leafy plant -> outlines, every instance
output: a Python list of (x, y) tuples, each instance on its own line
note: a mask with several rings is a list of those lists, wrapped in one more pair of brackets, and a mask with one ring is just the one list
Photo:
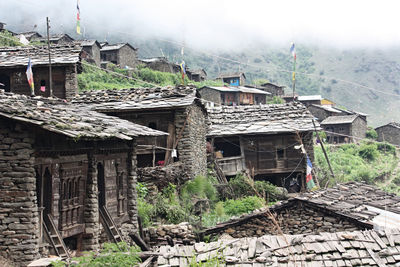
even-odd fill
[[(94, 252), (87, 252), (84, 256), (73, 258), (74, 266), (96, 267), (101, 266), (106, 266), (125, 267), (135, 266), (142, 261), (137, 253), (140, 252), (140, 248), (135, 246), (129, 246), (126, 242), (121, 242), (117, 244), (113, 243), (105, 243), (99, 254), (97, 254)], [(66, 264), (59, 261), (51, 264), (57, 267), (66, 266)]]
[(373, 140), (377, 140), (378, 136), (378, 135), (374, 128), (373, 128), (369, 126), (366, 132), (366, 137)]
[(239, 215), (241, 214), (250, 212), (256, 209), (258, 209), (264, 206), (265, 205), (265, 201), (261, 198), (256, 196), (248, 196), (241, 199), (232, 200), (228, 200), (224, 203), (224, 207), (226, 214), (233, 216), (234, 215)]

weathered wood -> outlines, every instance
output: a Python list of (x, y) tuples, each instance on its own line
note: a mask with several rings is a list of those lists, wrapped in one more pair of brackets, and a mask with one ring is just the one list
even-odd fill
[(143, 262), (138, 266), (140, 267), (146, 267), (150, 266), (152, 262), (155, 258), (155, 256), (152, 256), (148, 258)]
[(152, 250), (150, 248), (143, 240), (138, 234), (134, 233), (129, 235), (132, 239), (142, 250), (143, 251), (148, 251)]

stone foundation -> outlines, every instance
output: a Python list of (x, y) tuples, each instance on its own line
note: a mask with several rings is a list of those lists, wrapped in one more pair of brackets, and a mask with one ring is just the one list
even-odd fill
[(39, 219), (36, 194), (36, 182), (34, 166), (33, 144), (34, 140), (30, 131), (23, 126), (9, 121), (0, 119), (0, 161), (0, 256), (10, 260), (17, 266), (25, 266), (31, 261), (35, 259), (39, 256)]
[(170, 224), (172, 225), (162, 225), (157, 227), (150, 227), (144, 230), (144, 234), (145, 236), (144, 241), (152, 246), (156, 246), (172, 244), (170, 243), (176, 244), (183, 244), (187, 245), (195, 243), (195, 237), (192, 226), (187, 222), (183, 222), (176, 225)]

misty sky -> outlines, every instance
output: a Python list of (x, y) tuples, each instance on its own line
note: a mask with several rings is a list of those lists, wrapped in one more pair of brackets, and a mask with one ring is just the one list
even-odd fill
[[(330, 45), (342, 47), (360, 47), (393, 46), (400, 44), (400, 1), (365, 1), (337, 0), (333, 1), (311, 0), (296, 1), (282, 0), (249, 0), (245, 1), (231, 0), (227, 1), (209, 0), (194, 1), (190, 0), (147, 0), (143, 1), (129, 0), (80, 0), (81, 24), (87, 36), (111, 33), (121, 33), (135, 37), (145, 37), (170, 38), (195, 47), (208, 48), (228, 48), (248, 46), (258, 42), (262, 42), (278, 45), (287, 45), (291, 42)], [(50, 16), (53, 32), (67, 31), (72, 29), (76, 22), (76, 0), (0, 0), (0, 21), (6, 22), (9, 29), (30, 31), (36, 23), (38, 32), (45, 32), (45, 16)]]

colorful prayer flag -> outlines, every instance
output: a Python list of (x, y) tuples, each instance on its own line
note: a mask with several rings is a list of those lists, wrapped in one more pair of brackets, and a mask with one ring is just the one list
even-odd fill
[(185, 63), (183, 60), (181, 64), (180, 63), (182, 78), (182, 84), (184, 84), (184, 80), (186, 72), (185, 67)]
[(34, 90), (34, 84), (32, 68), (31, 60), (29, 57), (28, 64), (26, 72), (27, 78), (31, 91), (31, 95), (33, 96), (35, 95)]
[(307, 189), (312, 190), (316, 188), (316, 186), (313, 180), (312, 175), (312, 164), (308, 156), (307, 157), (307, 163), (306, 180)]
[(292, 55), (294, 58), (295, 60), (296, 58), (296, 54), (295, 45), (296, 44), (292, 43), (290, 49), (290, 51)]
[(79, 4), (79, 0), (77, 0), (77, 25), (76, 30), (78, 34), (81, 34), (80, 27), (80, 11)]

